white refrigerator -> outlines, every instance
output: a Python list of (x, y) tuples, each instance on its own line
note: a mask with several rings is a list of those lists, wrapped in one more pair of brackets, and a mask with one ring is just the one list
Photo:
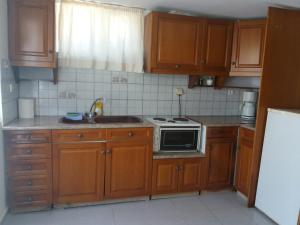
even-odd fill
[(258, 186), (255, 206), (273, 220), (280, 225), (296, 225), (297, 223), (300, 207), (300, 110), (284, 110), (270, 109), (269, 108), (264, 141), (261, 164), (259, 175)]

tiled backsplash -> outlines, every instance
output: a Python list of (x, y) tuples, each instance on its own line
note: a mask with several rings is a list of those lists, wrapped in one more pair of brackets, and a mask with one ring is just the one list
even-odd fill
[(183, 88), (185, 93), (182, 97), (182, 111), (183, 115), (240, 115), (240, 97), (243, 90), (239, 89), (226, 89), (216, 90), (212, 88), (199, 88), (187, 89), (188, 76), (176, 75), (141, 74), (88, 70), (61, 69), (59, 72), (59, 79), (58, 86), (49, 81), (21, 81), (19, 88), (19, 97), (36, 97), (36, 115), (63, 115), (67, 112), (83, 112), (88, 111), (94, 99), (101, 97), (105, 97), (104, 111), (105, 115), (178, 115), (178, 98), (175, 93), (176, 88)]

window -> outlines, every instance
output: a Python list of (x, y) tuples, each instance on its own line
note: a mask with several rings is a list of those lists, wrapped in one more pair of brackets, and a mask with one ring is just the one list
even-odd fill
[(143, 50), (144, 28), (144, 14), (143, 10), (118, 6), (114, 6), (94, 3), (64, 0), (59, 5), (59, 12), (57, 15), (58, 33), (58, 50), (59, 66), (63, 67), (82, 68), (99, 69), (116, 71), (139, 72), (143, 72)]

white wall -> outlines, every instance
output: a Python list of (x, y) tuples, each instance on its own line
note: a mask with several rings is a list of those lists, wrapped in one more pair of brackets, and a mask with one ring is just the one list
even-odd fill
[[(7, 94), (7, 82), (10, 82), (12, 76), (11, 70), (8, 64), (8, 56), (7, 23), (7, 4), (6, 0), (0, 0), (0, 62), (1, 68), (0, 72), (1, 80), (0, 78), (1, 83), (0, 87), (1, 91), (0, 106), (0, 223), (7, 212), (6, 201), (5, 187), (4, 164), (3, 139), (2, 126), (3, 122), (6, 122), (11, 119), (17, 115), (16, 101), (6, 100), (9, 99), (16, 99), (17, 95), (17, 91), (12, 92), (14, 93)], [(7, 107), (11, 106), (12, 112), (5, 115), (4, 116), (2, 110), (7, 108)], [(16, 85), (14, 84), (15, 89), (17, 89)]]

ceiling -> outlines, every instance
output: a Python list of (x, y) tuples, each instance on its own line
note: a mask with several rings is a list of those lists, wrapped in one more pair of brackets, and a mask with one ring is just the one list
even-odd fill
[(214, 17), (246, 18), (252, 18), (265, 17), (267, 14), (267, 10), (268, 6), (276, 6), (285, 7), (300, 8), (300, 0), (96, 0), (105, 3), (118, 4), (133, 7), (137, 7), (146, 9), (151, 10), (161, 10), (163, 11), (174, 10), (186, 12), (196, 15), (202, 15)]

